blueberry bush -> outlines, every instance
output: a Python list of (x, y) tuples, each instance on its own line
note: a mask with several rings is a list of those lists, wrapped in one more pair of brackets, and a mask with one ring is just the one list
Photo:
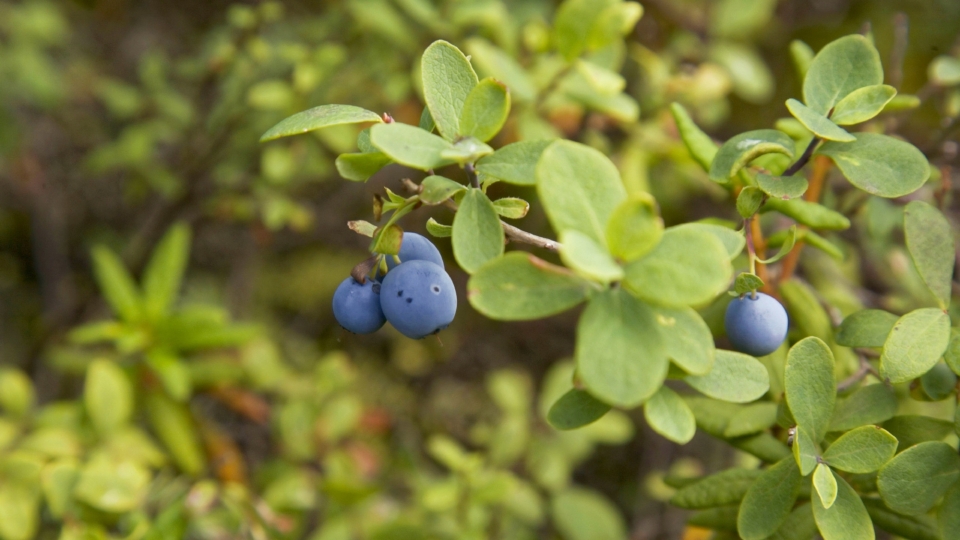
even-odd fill
[(704, 538), (864, 540), (889, 537), (924, 540), (960, 539), (960, 352), (954, 183), (960, 157), (960, 53), (955, 42), (960, 10), (950, 2), (893, 13), (885, 4), (864, 0), (842, 13), (802, 0), (631, 1), (621, 0), (353, 0), (337, 3), (260, 2), (210, 6), (0, 0), (0, 336), (0, 540), (222, 538), (339, 540)]

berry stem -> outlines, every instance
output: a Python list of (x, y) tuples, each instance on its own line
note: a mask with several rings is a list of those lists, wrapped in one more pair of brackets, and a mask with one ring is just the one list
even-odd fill
[(478, 179), (473, 163), (467, 163), (463, 166), (471, 185), (475, 188), (479, 189), (481, 186)]
[[(754, 244), (754, 240), (752, 232), (752, 223), (754, 220), (753, 216), (744, 219), (744, 226), (746, 245), (748, 251), (749, 269), (749, 273), (756, 275), (757, 265), (757, 257)], [(756, 290), (751, 291), (752, 298), (756, 298)]]

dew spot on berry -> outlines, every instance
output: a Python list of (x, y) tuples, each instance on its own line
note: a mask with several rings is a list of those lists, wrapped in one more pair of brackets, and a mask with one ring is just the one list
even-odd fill
[(408, 304), (413, 302), (413, 298), (407, 298), (406, 301)]
[(397, 293), (398, 298), (403, 296), (403, 292), (404, 291), (400, 290)]
[(433, 285), (431, 288), (432, 292), (435, 294), (439, 294), (441, 291), (440, 287), (437, 285)]

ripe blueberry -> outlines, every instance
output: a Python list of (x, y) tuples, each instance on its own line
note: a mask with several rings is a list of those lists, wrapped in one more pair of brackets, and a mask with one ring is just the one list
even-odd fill
[(397, 266), (387, 274), (382, 283), (380, 302), (384, 313), (388, 321), (405, 336), (415, 339), (419, 339), (443, 330), (453, 321), (457, 306), (457, 296), (452, 281), (443, 268), (431, 262), (423, 260), (411, 260)]
[(368, 280), (361, 284), (349, 276), (336, 289), (333, 299), (333, 309), (336, 320), (344, 329), (357, 334), (368, 334), (374, 332), (383, 326), (386, 320), (380, 305), (380, 295), (381, 285), (372, 280)]
[[(417, 260), (422, 260), (431, 262), (437, 265), (442, 269), (444, 268), (443, 260), (439, 251), (430, 240), (419, 234), (409, 232), (405, 232), (398, 255), (401, 262), (405, 262)], [(398, 265), (389, 254), (386, 258), (388, 269), (391, 270)]]
[(752, 293), (748, 293), (731, 301), (726, 310), (724, 323), (727, 335), (735, 350), (755, 356), (765, 356), (776, 350), (786, 338), (788, 327), (788, 316), (783, 306), (775, 299), (763, 293), (757, 293), (755, 298)]

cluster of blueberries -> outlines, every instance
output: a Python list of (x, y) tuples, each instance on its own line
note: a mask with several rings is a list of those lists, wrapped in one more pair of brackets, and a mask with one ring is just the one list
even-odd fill
[(726, 309), (724, 322), (728, 338), (735, 350), (758, 357), (770, 354), (779, 348), (787, 336), (788, 328), (788, 316), (783, 306), (771, 296), (757, 292), (750, 292), (732, 300)]
[(333, 298), (333, 309), (336, 320), (347, 331), (358, 334), (368, 334), (376, 331), (388, 321), (401, 333), (409, 338), (420, 339), (439, 332), (448, 327), (454, 318), (457, 306), (457, 297), (453, 282), (445, 270), (442, 258), (436, 247), (424, 236), (409, 232), (404, 234), (398, 256), (399, 264), (391, 255), (386, 257), (388, 272), (384, 275), (378, 271), (375, 279), (367, 279), (363, 284), (350, 277), (346, 278), (338, 287)]

